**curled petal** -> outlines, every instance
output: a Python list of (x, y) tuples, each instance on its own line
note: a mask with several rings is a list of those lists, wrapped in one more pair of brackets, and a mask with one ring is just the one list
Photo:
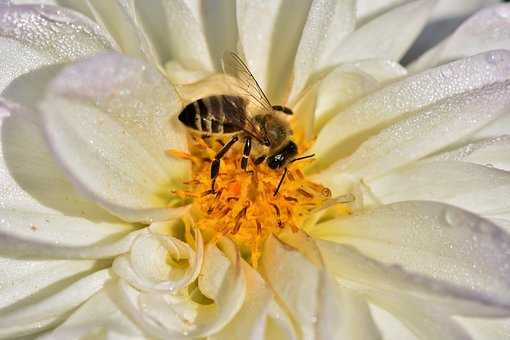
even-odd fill
[[(188, 244), (170, 236), (149, 233), (141, 235), (134, 242), (129, 255), (124, 255), (115, 259), (113, 266), (113, 270), (135, 287), (144, 291), (150, 291), (176, 293), (187, 286), (197, 278), (201, 268), (204, 255), (202, 235), (198, 229), (195, 232), (195, 249), (192, 249)], [(179, 269), (175, 264), (173, 266), (170, 261), (188, 261), (187, 267), (184, 271)]]
[(218, 332), (234, 317), (241, 307), (244, 300), (246, 284), (242, 273), (240, 258), (235, 246), (232, 241), (224, 240), (222, 244), (222, 252), (214, 245), (210, 244), (206, 247), (205, 257), (209, 262), (203, 264), (215, 268), (223, 268), (222, 272), (215, 272), (205, 271), (198, 286), (209, 287), (208, 293), (215, 292), (214, 304), (207, 305), (199, 304), (182, 295), (175, 295), (156, 293), (140, 293), (126, 284), (124, 280), (119, 281), (120, 292), (119, 301), (132, 318), (148, 333), (158, 337), (177, 339), (186, 339), (207, 336)]
[[(342, 243), (318, 242), (325, 260), (338, 277), (354, 280), (367, 289), (380, 289), (408, 295), (415, 299), (430, 299), (452, 314), (469, 315), (507, 315), (510, 311), (509, 279), (510, 275), (510, 235), (491, 222), (458, 208), (438, 203), (417, 201), (397, 203), (361, 212), (349, 217), (334, 220), (320, 224), (310, 231), (314, 237)], [(360, 249), (363, 254), (350, 247)]]
[(171, 149), (186, 150), (185, 135), (178, 124), (176, 116), (180, 107), (180, 100), (167, 81), (154, 69), (142, 62), (115, 54), (95, 56), (67, 68), (58, 75), (51, 85), (40, 107), (43, 112), (45, 133), (54, 154), (75, 185), (88, 197), (123, 219), (145, 223), (172, 218), (183, 213), (183, 208), (170, 208), (173, 198), (170, 192), (175, 185), (187, 175), (188, 164), (169, 157), (164, 151)]

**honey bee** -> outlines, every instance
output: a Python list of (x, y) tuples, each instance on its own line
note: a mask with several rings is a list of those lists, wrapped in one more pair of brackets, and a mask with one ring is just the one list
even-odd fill
[(297, 144), (292, 140), (292, 131), (286, 116), (292, 115), (293, 111), (287, 107), (279, 105), (272, 105), (247, 66), (239, 56), (232, 52), (226, 52), (223, 57), (223, 72), (237, 79), (237, 91), (240, 95), (220, 94), (201, 98), (187, 105), (179, 114), (178, 119), (187, 127), (203, 135), (224, 134), (233, 134), (232, 138), (217, 153), (211, 164), (211, 193), (215, 193), (215, 184), (220, 168), (220, 160), (231, 148), (234, 144), (242, 140), (244, 144), (241, 162), (241, 168), (246, 171), (252, 150), (252, 144), (256, 144), (257, 149), (262, 149), (253, 161), (256, 167), (265, 160), (269, 168), (276, 170), (284, 168), (284, 172), (274, 193), (276, 195), (287, 173), (287, 165), (291, 162), (302, 159), (312, 157), (313, 155), (297, 158), (298, 150)]

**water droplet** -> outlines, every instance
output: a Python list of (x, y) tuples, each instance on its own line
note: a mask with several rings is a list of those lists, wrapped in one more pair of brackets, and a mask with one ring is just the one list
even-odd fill
[(501, 63), (503, 59), (502, 55), (497, 51), (492, 51), (487, 53), (486, 59), (489, 64), (493, 64), (493, 65)]
[(444, 219), (447, 225), (445, 225), (451, 227), (458, 224), (459, 217), (456, 211), (452, 209), (448, 208), (444, 211)]

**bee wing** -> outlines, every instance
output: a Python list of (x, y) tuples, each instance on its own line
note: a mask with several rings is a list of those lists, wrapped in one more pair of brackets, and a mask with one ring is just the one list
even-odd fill
[(235, 108), (234, 110), (230, 110), (225, 120), (230, 124), (244, 131), (255, 139), (259, 142), (264, 144), (267, 140), (265, 135), (254, 121), (246, 109), (247, 100), (243, 97), (233, 96), (223, 96), (225, 102), (229, 104), (230, 107)]
[(223, 69), (225, 73), (234, 77), (239, 81), (239, 88), (250, 101), (252, 103), (259, 107), (260, 110), (266, 112), (272, 111), (272, 105), (252, 74), (247, 66), (240, 57), (235, 52), (228, 51), (224, 53), (223, 60)]

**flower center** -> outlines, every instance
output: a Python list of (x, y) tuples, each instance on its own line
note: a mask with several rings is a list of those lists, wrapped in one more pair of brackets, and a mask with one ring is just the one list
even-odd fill
[(225, 141), (213, 137), (204, 139), (190, 136), (190, 154), (170, 150), (169, 155), (190, 160), (192, 164), (193, 179), (185, 183), (187, 189), (174, 191), (179, 197), (193, 199), (193, 214), (197, 217), (196, 222), (204, 234), (214, 238), (227, 235), (236, 242), (255, 267), (260, 255), (260, 249), (263, 242), (270, 234), (278, 234), (286, 230), (297, 231), (310, 213), (331, 197), (331, 190), (307, 179), (301, 170), (306, 161), (290, 163), (287, 174), (275, 196), (275, 191), (282, 178), (283, 170), (272, 170), (264, 163), (256, 165), (250, 160), (247, 170), (242, 170), (240, 164), (242, 156), (241, 143), (230, 150), (221, 160), (220, 171), (215, 183), (215, 193), (211, 192), (211, 163), (219, 149), (224, 145)]

